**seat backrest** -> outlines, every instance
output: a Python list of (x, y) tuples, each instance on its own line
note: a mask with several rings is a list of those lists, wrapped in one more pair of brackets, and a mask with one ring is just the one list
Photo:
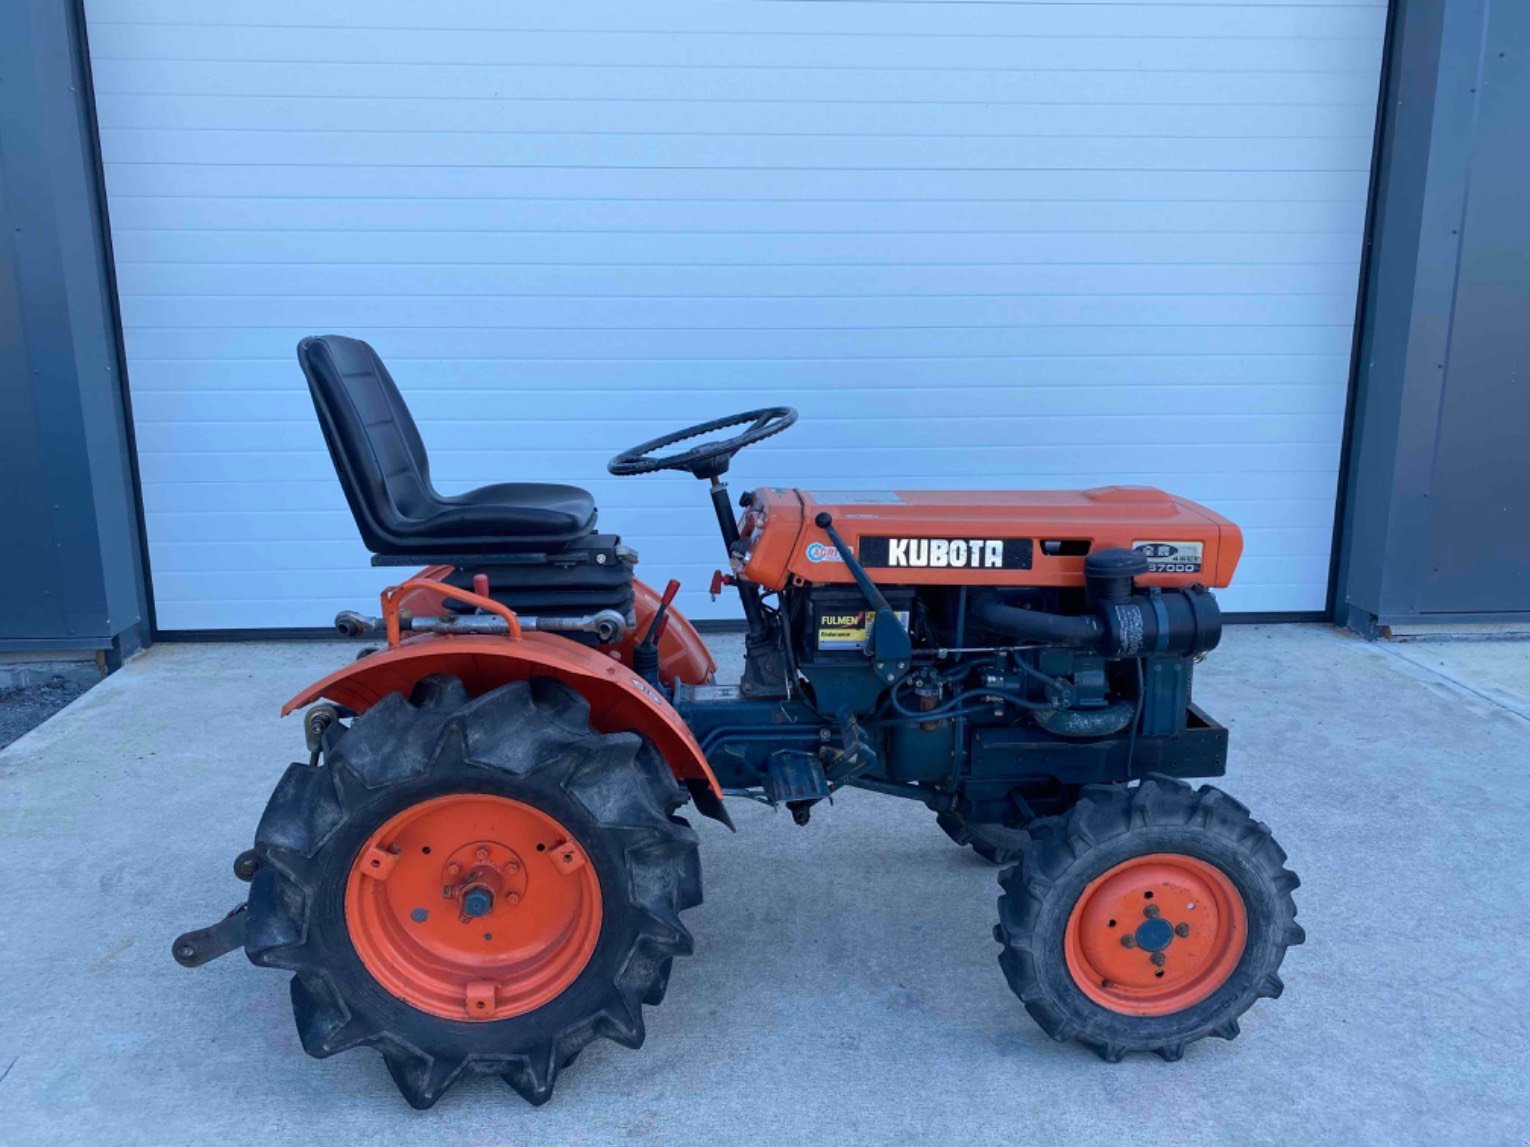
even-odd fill
[(430, 484), (427, 454), (418, 429), (382, 360), (365, 341), (336, 335), (306, 337), (298, 345), (298, 358), (306, 377), (331, 457), (364, 541), (375, 551), (385, 547), (398, 522), (422, 515), (438, 497)]

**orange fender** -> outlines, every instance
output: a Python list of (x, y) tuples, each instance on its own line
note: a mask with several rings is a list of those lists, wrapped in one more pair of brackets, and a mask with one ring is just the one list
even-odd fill
[[(282, 716), (324, 698), (360, 714), (393, 692), (408, 694), (420, 679), (433, 673), (459, 677), (471, 695), (478, 695), (510, 682), (545, 675), (565, 682), (588, 700), (592, 726), (602, 732), (637, 731), (653, 742), (677, 778), (689, 788), (701, 813), (729, 823), (721, 803), (722, 791), (702, 751), (686, 724), (665, 698), (623, 664), (609, 656), (554, 634), (527, 631), (518, 639), (479, 635), (420, 635), (356, 661), (311, 685), (286, 703)], [(693, 673), (697, 667), (693, 653), (686, 667)]]

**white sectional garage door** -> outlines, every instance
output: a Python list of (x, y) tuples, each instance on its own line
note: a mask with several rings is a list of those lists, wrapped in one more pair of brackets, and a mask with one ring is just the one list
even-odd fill
[(803, 412), (797, 429), (740, 457), (733, 485), (1054, 487), (1149, 482), (1206, 502), (1244, 526), (1248, 551), (1226, 607), (1248, 612), (1323, 608), (1385, 13), (1384, 2), (1014, 3), (869, 2), (419, 3), (414, 0), (87, 0), (89, 34), (159, 627), (167, 631), (322, 626), (385, 584), (357, 539), (316, 427), (293, 347), (307, 333), (351, 333), (377, 346), (418, 417), (443, 491), (516, 478), (576, 482), (595, 491), (603, 525), (638, 546), (647, 580), (681, 577), (692, 616), (729, 616), (703, 592), (722, 555), (701, 484), (678, 475), (612, 480), (603, 469), (612, 452), (674, 426), (759, 404), (792, 403)]

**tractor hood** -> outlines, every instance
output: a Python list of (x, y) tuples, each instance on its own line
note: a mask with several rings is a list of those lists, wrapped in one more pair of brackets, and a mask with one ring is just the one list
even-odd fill
[(1229, 585), (1243, 548), (1241, 531), (1233, 523), (1203, 506), (1152, 487), (1109, 486), (1077, 491), (820, 491), (765, 486), (750, 493), (740, 527), (744, 552), (735, 559), (735, 570), (768, 590), (779, 590), (794, 579), (808, 583), (852, 583), (852, 577), (827, 534), (813, 523), (824, 511), (874, 581), (893, 584), (1084, 586), (1084, 557), (1091, 551), (1115, 547), (1139, 550), (1149, 561), (1149, 572), (1138, 583), (1168, 588), (1196, 584), (1219, 588)]

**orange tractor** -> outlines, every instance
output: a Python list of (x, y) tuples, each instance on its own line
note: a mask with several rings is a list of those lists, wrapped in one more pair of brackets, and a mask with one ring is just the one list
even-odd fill
[(1108, 487), (1074, 492), (748, 491), (736, 516), (723, 478), (735, 453), (794, 424), (790, 408), (758, 410), (681, 430), (617, 455), (608, 466), (616, 476), (675, 469), (707, 482), (728, 563), (711, 588), (736, 590), (747, 629), (741, 679), (720, 683), (704, 642), (671, 601), (633, 576), (638, 555), (616, 535), (598, 532), (592, 496), (577, 487), (512, 482), (445, 497), (433, 488), (422, 439), (381, 360), (365, 342), (333, 336), (305, 339), (298, 351), (342, 486), (376, 565), (421, 567), (382, 594), (380, 614), (341, 613), (340, 632), (379, 643), (289, 701), (284, 712), (303, 708), (309, 759), (286, 769), (235, 872), (250, 883), (248, 898), (218, 924), (178, 937), (172, 955), (193, 967), (241, 946), (254, 964), (288, 970), (299, 1038), (312, 1056), (374, 1046), (410, 1104), (430, 1107), (463, 1072), (496, 1073), (533, 1104), (549, 1099), (558, 1073), (597, 1037), (636, 1048), (644, 1041), (643, 1009), (663, 1000), (675, 958), (693, 951), (682, 914), (702, 901), (698, 839), (681, 808), (730, 824), (727, 795), (784, 806), (800, 826), (846, 786), (925, 804), (950, 838), (1002, 866), (995, 938), (1002, 972), (1025, 1008), (1055, 1040), (1080, 1039), (1112, 1062), (1140, 1050), (1174, 1061), (1194, 1040), (1237, 1035), (1239, 1018), (1258, 998), (1278, 996), (1284, 951), (1303, 940), (1291, 894), (1299, 884), (1267, 827), (1221, 790), (1180, 780), (1224, 773), (1228, 733), (1191, 701), (1192, 666), (1219, 643), (1222, 618), (1209, 587), (1227, 586), (1242, 552), (1240, 530), (1210, 510), (1151, 488)]

